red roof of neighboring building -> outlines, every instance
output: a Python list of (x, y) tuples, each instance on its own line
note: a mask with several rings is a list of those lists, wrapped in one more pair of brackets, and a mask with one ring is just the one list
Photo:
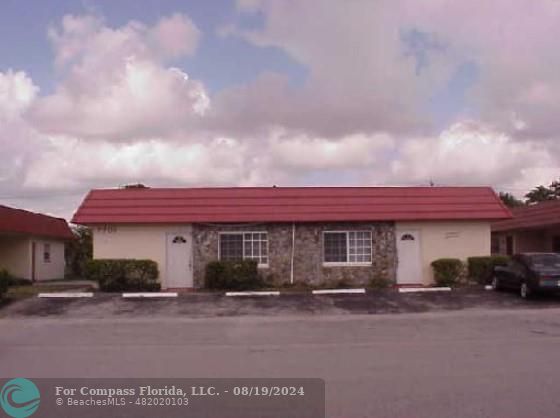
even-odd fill
[(57, 218), (24, 210), (12, 208), (0, 205), (0, 233), (11, 233), (26, 234), (36, 236), (63, 239), (72, 239), (75, 237), (64, 219)]
[(496, 222), (492, 224), (492, 230), (497, 232), (502, 231), (521, 229), (543, 228), (555, 225), (560, 225), (560, 201), (550, 201), (512, 209), (513, 219)]
[(86, 197), (73, 218), (72, 222), (82, 224), (115, 223), (184, 223), (279, 222), (362, 221), (439, 220), (507, 219), (512, 215), (490, 187), (259, 187), (241, 188), (161, 188), (92, 190)]

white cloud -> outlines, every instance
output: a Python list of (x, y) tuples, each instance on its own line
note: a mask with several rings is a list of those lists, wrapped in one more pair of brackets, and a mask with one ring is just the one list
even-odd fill
[(267, 152), (273, 165), (289, 169), (313, 170), (358, 168), (363, 169), (382, 159), (380, 155), (393, 144), (392, 139), (386, 135), (367, 136), (363, 135), (353, 135), (334, 140), (330, 140), (322, 138), (311, 138), (305, 135), (288, 136), (282, 135), (277, 135), (271, 140)]
[[(493, 185), (500, 189), (517, 190), (523, 185), (530, 188), (542, 181), (549, 183), (560, 173), (560, 161), (549, 148), (542, 144), (525, 141), (516, 141), (506, 135), (474, 122), (456, 123), (441, 133), (438, 137), (408, 139), (398, 150), (398, 154), (391, 164), (391, 176), (386, 180), (394, 183), (426, 184), (431, 180), (440, 185)], [(541, 173), (540, 177), (533, 175), (537, 172)], [(545, 171), (549, 176), (543, 175)]]
[(65, 137), (49, 137), (50, 149), (34, 161), (28, 168), (24, 186), (35, 189), (56, 189), (60, 190), (80, 188), (84, 185), (108, 184), (114, 186), (135, 182), (150, 184), (161, 183), (168, 185), (209, 184), (231, 184), (233, 179), (240, 179), (243, 175), (246, 148), (231, 138), (218, 138), (204, 142), (184, 144), (170, 144), (157, 139), (127, 144), (116, 144), (102, 141), (94, 142)]
[[(227, 92), (215, 99), (217, 112), (222, 106), (243, 109), (234, 115), (226, 115), (227, 128), (249, 125), (255, 127), (270, 126), (279, 121), (289, 128), (324, 137), (333, 137), (357, 133), (388, 131), (401, 134), (425, 131), (431, 124), (430, 116), (426, 110), (426, 104), (435, 89), (444, 86), (458, 61), (457, 54), (442, 41), (440, 46), (437, 35), (430, 29), (425, 34), (430, 40), (421, 52), (427, 63), (419, 71), (419, 63), (404, 39), (408, 33), (417, 28), (396, 3), (363, 1), (341, 2), (293, 2), (265, 0), (258, 2), (241, 2), (237, 5), (242, 12), (259, 13), (264, 18), (262, 27), (247, 29), (242, 26), (225, 26), (221, 32), (224, 36), (237, 36), (259, 47), (278, 47), (308, 70), (307, 80), (300, 89), (288, 89), (279, 80), (258, 78), (253, 84)], [(261, 104), (267, 98), (271, 98), (263, 112)], [(251, 118), (254, 112), (265, 118)]]
[(54, 95), (39, 99), (31, 114), (32, 120), (39, 129), (50, 134), (63, 134), (96, 139), (109, 139), (115, 141), (128, 141), (172, 133), (204, 114), (210, 103), (203, 86), (200, 82), (189, 80), (188, 76), (175, 68), (165, 69), (149, 61), (142, 61), (130, 56), (119, 69), (111, 68), (112, 80), (94, 81), (84, 90), (77, 92), (70, 86), (62, 86)]
[(197, 48), (201, 34), (199, 30), (189, 17), (176, 13), (169, 17), (162, 18), (150, 31), (150, 35), (155, 42), (155, 46), (164, 56), (177, 57), (185, 55), (193, 55)]
[(34, 85), (31, 79), (23, 72), (15, 72), (10, 70), (5, 73), (0, 73), (0, 190), (7, 191), (17, 190), (21, 183), (21, 180), (29, 162), (42, 151), (43, 147), (38, 135), (27, 123), (22, 117), (22, 113), (31, 105), (38, 91), (38, 87)]
[(53, 94), (39, 99), (30, 111), (30, 116), (34, 124), (42, 131), (50, 134), (76, 136), (85, 138), (116, 141), (130, 141), (169, 134), (193, 124), (209, 108), (209, 100), (202, 82), (190, 79), (183, 71), (164, 65), (167, 58), (194, 53), (200, 35), (195, 25), (185, 16), (176, 14), (168, 18), (162, 18), (154, 27), (149, 28), (137, 22), (130, 22), (121, 28), (113, 29), (105, 26), (101, 20), (87, 16), (82, 17), (68, 16), (64, 18), (60, 28), (51, 28), (49, 34), (55, 48), (57, 62), (65, 68), (62, 73), (66, 76)]
[(7, 119), (18, 117), (28, 108), (35, 98), (39, 89), (25, 73), (21, 71), (16, 72), (9, 70), (5, 73), (0, 73), (0, 118)]
[[(241, 37), (255, 45), (278, 47), (307, 68), (309, 76), (301, 95), (295, 94), (284, 100), (271, 102), (269, 113), (277, 112), (290, 127), (324, 136), (383, 130), (402, 135), (425, 133), (432, 117), (426, 110), (434, 93), (446, 87), (452, 76), (462, 63), (469, 62), (477, 68), (477, 81), (466, 93), (470, 110), (483, 121), (519, 138), (555, 140), (560, 129), (560, 73), (556, 70), (560, 65), (560, 54), (556, 41), (560, 35), (560, 2), (553, 0), (530, 2), (523, 0), (470, 1), (440, 0), (428, 2), (409, 0), (394, 2), (351, 1), (291, 2), (280, 0), (238, 0), (240, 13), (259, 13), (264, 24), (247, 29), (242, 23), (228, 27), (224, 34)], [(243, 97), (243, 91), (236, 100), (248, 106)], [(262, 98), (270, 94), (263, 88)], [(259, 100), (253, 99), (254, 107), (258, 106)], [(298, 118), (303, 113), (308, 119)]]
[[(0, 168), (0, 193), (14, 193), (18, 188), (43, 195), (53, 192), (50, 202), (42, 197), (45, 207), (61, 209), (56, 196), (100, 186), (115, 186), (130, 182), (142, 182), (152, 185), (256, 185), (321, 184), (427, 184), (431, 179), (437, 184), (487, 184), (521, 193), (537, 184), (547, 184), (560, 174), (560, 157), (555, 141), (560, 131), (560, 53), (555, 45), (559, 34), (560, 2), (549, 0), (528, 3), (518, 0), (459, 2), (453, 0), (381, 2), (361, 1), (287, 2), (283, 0), (239, 0), (239, 13), (257, 13), (263, 24), (248, 28), (234, 23), (220, 33), (225, 36), (237, 36), (258, 47), (280, 48), (307, 71), (307, 78), (299, 85), (291, 82), (286, 74), (265, 73), (256, 75), (254, 80), (220, 91), (210, 99), (202, 82), (190, 79), (184, 69), (176, 68), (179, 57), (195, 55), (202, 34), (188, 16), (174, 13), (150, 26), (136, 20), (115, 28), (98, 16), (66, 16), (49, 30), (59, 82), (53, 94), (38, 97), (38, 89), (26, 73), (9, 71), (0, 75), (0, 155), (9, 161)], [(465, 92), (473, 121), (459, 120), (444, 129), (433, 127), (432, 96), (445, 89), (458, 66), (469, 61), (478, 69), (476, 83)], [(68, 215), (74, 207), (64, 209)]]

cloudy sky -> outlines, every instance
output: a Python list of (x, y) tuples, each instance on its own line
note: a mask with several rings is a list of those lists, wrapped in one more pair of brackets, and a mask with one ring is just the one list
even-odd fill
[(560, 126), (560, 0), (491, 0), (384, 0), (229, 0), (195, 1), (180, 0), (32, 1), (4, 0), (0, 7), (0, 203), (70, 217), (88, 189), (140, 182), (151, 186), (308, 185), (428, 185), (488, 185), (520, 195), (536, 184), (547, 183), (560, 176), (559, 138)]

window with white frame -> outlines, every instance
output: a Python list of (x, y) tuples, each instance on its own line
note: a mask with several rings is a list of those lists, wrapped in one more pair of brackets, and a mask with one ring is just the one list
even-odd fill
[(228, 260), (253, 259), (257, 261), (259, 265), (268, 265), (268, 238), (266, 232), (224, 232), (220, 233), (219, 252), (219, 256), (220, 260)]
[(324, 239), (324, 257), (323, 259), (325, 264), (371, 264), (372, 260), (372, 242), (371, 231), (329, 231), (323, 233)]
[(50, 263), (51, 261), (51, 247), (49, 243), (44, 243), (43, 248), (43, 262), (46, 263)]

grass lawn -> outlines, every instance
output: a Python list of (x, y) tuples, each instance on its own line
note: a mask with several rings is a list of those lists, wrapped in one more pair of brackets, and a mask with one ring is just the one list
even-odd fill
[(5, 295), (0, 301), (0, 308), (16, 301), (32, 297), (34, 297), (40, 293), (47, 292), (81, 291), (95, 291), (91, 286), (86, 286), (69, 282), (68, 284), (63, 284), (59, 283), (55, 284), (50, 284), (47, 282), (42, 283), (32, 284), (23, 284), (10, 287)]

